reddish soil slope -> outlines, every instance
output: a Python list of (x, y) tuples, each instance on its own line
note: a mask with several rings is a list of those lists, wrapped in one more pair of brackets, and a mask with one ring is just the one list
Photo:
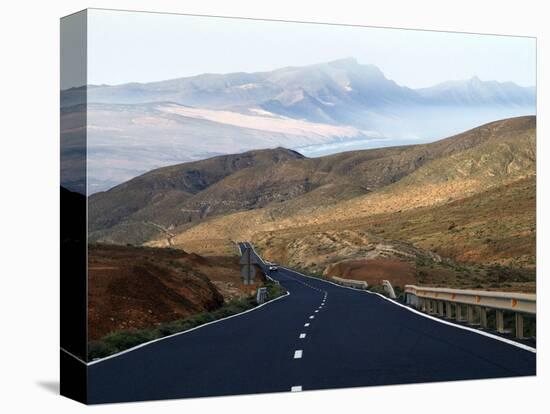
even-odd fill
[(416, 283), (416, 271), (414, 265), (407, 262), (391, 259), (372, 259), (368, 260), (354, 260), (342, 262), (328, 266), (325, 276), (334, 276), (349, 279), (365, 281), (370, 285), (381, 285), (383, 279), (389, 280), (393, 286), (403, 286), (406, 284), (412, 284)]
[(208, 258), (178, 250), (107, 245), (92, 245), (89, 249), (89, 339), (97, 339), (113, 331), (150, 327), (160, 323), (182, 318), (218, 308), (227, 299), (242, 296), (247, 293), (240, 282), (238, 258)]

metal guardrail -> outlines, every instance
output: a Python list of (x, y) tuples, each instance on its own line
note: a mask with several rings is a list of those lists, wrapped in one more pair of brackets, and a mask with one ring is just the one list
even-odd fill
[[(504, 320), (504, 311), (513, 312), (515, 316), (515, 335), (519, 338), (523, 338), (524, 315), (536, 315), (536, 295), (524, 293), (453, 289), (445, 288), (421, 287), (413, 285), (405, 285), (405, 299), (407, 304), (428, 313), (461, 321), (465, 321), (471, 325), (479, 325), (483, 328), (487, 328), (487, 311), (494, 310), (496, 314), (496, 328), (499, 333), (505, 333)], [(463, 307), (466, 307), (466, 319), (462, 316)]]
[(346, 279), (341, 278), (333, 276), (332, 279), (335, 282), (344, 286), (365, 290), (368, 288), (368, 283), (365, 281), (361, 281)]

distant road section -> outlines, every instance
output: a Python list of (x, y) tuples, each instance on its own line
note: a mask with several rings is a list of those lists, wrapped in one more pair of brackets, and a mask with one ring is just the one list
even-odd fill
[[(280, 267), (269, 274), (289, 291), (290, 295), (243, 314), (156, 342), (123, 354), (91, 364), (88, 377), (90, 403), (101, 403), (157, 399), (293, 391), (349, 387), (536, 375), (536, 353), (480, 334), (435, 321), (372, 293), (337, 286), (325, 281), (304, 276), (297, 272)], [(240, 250), (251, 245), (241, 242)]]

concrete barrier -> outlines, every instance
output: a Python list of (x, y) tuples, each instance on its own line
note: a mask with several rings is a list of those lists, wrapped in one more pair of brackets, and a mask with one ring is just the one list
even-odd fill
[(267, 293), (267, 288), (263, 287), (261, 287), (257, 289), (256, 296), (256, 300), (257, 304), (263, 304), (267, 299), (268, 298)]
[[(515, 336), (523, 339), (523, 315), (536, 315), (536, 294), (474, 290), (451, 289), (447, 288), (419, 287), (414, 285), (405, 285), (405, 299), (407, 304), (430, 314), (452, 319), (454, 310), (454, 319), (466, 322), (470, 325), (478, 325), (482, 328), (487, 328), (487, 311), (495, 311), (496, 329), (499, 333), (505, 333), (504, 318), (504, 311), (513, 312), (515, 316)], [(466, 315), (462, 315), (464, 306), (466, 310)]]
[(345, 279), (333, 276), (332, 279), (334, 282), (344, 286), (365, 290), (368, 288), (368, 283), (364, 281), (360, 281), (348, 279)]
[(382, 280), (382, 284), (384, 289), (388, 295), (391, 299), (396, 299), (397, 297), (393, 288), (390, 281), (388, 280)]

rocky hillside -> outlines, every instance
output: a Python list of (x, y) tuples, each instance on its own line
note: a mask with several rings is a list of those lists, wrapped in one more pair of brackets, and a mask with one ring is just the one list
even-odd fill
[(149, 328), (164, 322), (180, 319), (203, 312), (217, 309), (227, 300), (243, 297), (250, 293), (241, 283), (237, 257), (202, 257), (194, 253), (189, 254), (181, 250), (105, 245), (96, 245), (89, 247), (88, 298), (89, 340), (98, 339), (111, 332), (130, 329)]
[(536, 193), (534, 177), (530, 177), (461, 199), (443, 204), (360, 217), (355, 220), (335, 221), (331, 224), (311, 225), (255, 234), (254, 239), (257, 247), (267, 258), (318, 274), (364, 280), (372, 284), (380, 284), (381, 279), (388, 279), (398, 286), (408, 283), (506, 290), (533, 291), (535, 287), (536, 227)]
[[(330, 191), (339, 192), (341, 186), (328, 184), (293, 200), (256, 210), (231, 214), (209, 220), (182, 231), (173, 239), (176, 244), (195, 239), (210, 238), (215, 235), (232, 239), (249, 238), (260, 232), (293, 229), (300, 226), (327, 225), (337, 222), (341, 225), (347, 221), (353, 223), (360, 218), (386, 213), (398, 213), (410, 209), (437, 205), (464, 198), (497, 186), (535, 175), (535, 120), (531, 116), (495, 122), (454, 137), (428, 145), (407, 147), (396, 156), (370, 158), (362, 165), (365, 179), (378, 184), (365, 194), (342, 200), (335, 196), (329, 203), (315, 203), (317, 193)], [(365, 151), (365, 158), (373, 154), (369, 151)], [(390, 176), (387, 183), (380, 177)], [(402, 171), (409, 168), (413, 170), (408, 174)], [(397, 171), (403, 176), (399, 181)]]
[(283, 149), (250, 151), (246, 153), (216, 157), (195, 162), (181, 164), (154, 170), (115, 187), (108, 191), (97, 193), (91, 196), (88, 203), (90, 239), (124, 243), (139, 243), (161, 234), (170, 234), (168, 228), (187, 223), (211, 214), (211, 208), (208, 202), (194, 201), (194, 197), (219, 182), (237, 172), (257, 166), (261, 168), (291, 160), (303, 158), (299, 153)]
[[(200, 251), (202, 245), (210, 251), (229, 248), (228, 240), (253, 240), (269, 258), (319, 273), (335, 270), (334, 265), (344, 261), (380, 258), (411, 262), (418, 276), (423, 271), (423, 282), (454, 279), (466, 272), (455, 267), (440, 269), (433, 275), (422, 266), (426, 263), (439, 263), (430, 255), (447, 258), (453, 262), (528, 269), (527, 274), (518, 275), (512, 272), (510, 283), (528, 290), (523, 284), (532, 283), (535, 258), (535, 177), (536, 171), (535, 120), (532, 116), (495, 122), (434, 144), (397, 149), (401, 154), (384, 159), (388, 164), (381, 164), (382, 156), (371, 160), (377, 167), (368, 179), (376, 181), (376, 175), (383, 176), (398, 165), (415, 166), (410, 173), (385, 185), (383, 181), (364, 194), (327, 204), (312, 202), (315, 193), (322, 190), (322, 186), (308, 193), (286, 202), (251, 211), (235, 213), (210, 219), (178, 233), (172, 240), (175, 245)], [(493, 285), (492, 270), (484, 268), (469, 279), (460, 280), (460, 286)], [(159, 239), (155, 244), (161, 245), (166, 242)]]
[[(155, 170), (105, 192), (92, 195), (89, 201), (90, 236), (94, 240), (121, 243), (141, 243), (160, 238), (171, 240), (174, 235), (210, 218), (241, 211), (258, 210), (275, 220), (306, 211), (309, 215), (311, 210), (368, 195), (403, 179), (430, 162), (431, 167), (419, 172), (411, 180), (432, 180), (427, 175), (444, 180), (450, 177), (441, 170), (450, 165), (448, 174), (472, 175), (468, 168), (488, 169), (487, 160), (478, 165), (467, 166), (470, 156), (483, 158), (502, 143), (509, 143), (509, 151), (531, 151), (521, 137), (534, 128), (534, 117), (524, 117), (490, 124), (431, 144), (348, 152), (317, 158), (305, 158), (293, 151), (282, 149), (254, 151), (239, 155), (225, 156)], [(523, 171), (523, 165), (511, 163), (508, 168)], [(432, 162), (439, 159), (439, 165)]]
[[(432, 284), (529, 289), (534, 289), (535, 241), (536, 121), (534, 117), (519, 117), (490, 123), (452, 137), (429, 144), (342, 153), (318, 158), (306, 158), (295, 152), (283, 149), (256, 151), (155, 170), (106, 192), (92, 196), (89, 203), (91, 236), (97, 240), (119, 243), (140, 243), (160, 247), (170, 246), (209, 255), (235, 255), (234, 240), (252, 240), (269, 259), (325, 275), (346, 274), (375, 279), (392, 269), (401, 269), (402, 279)], [(375, 274), (365, 273), (365, 260), (378, 262)], [(493, 266), (505, 266), (507, 272), (495, 271)], [(504, 272), (507, 276), (501, 281), (496, 275)]]

